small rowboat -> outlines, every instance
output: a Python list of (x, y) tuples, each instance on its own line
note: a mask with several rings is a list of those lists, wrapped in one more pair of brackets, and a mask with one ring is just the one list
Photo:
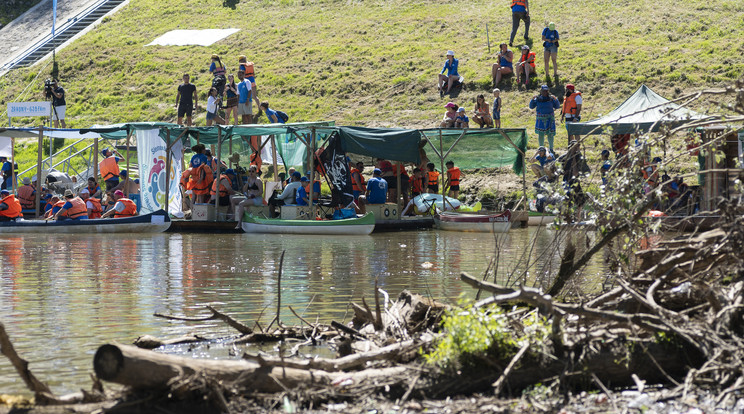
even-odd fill
[(470, 214), (462, 213), (444, 212), (434, 217), (435, 223), (438, 229), (445, 230), (468, 232), (486, 232), (501, 233), (508, 232), (511, 226), (511, 212), (508, 210), (497, 214)]
[(374, 230), (375, 224), (374, 214), (368, 213), (360, 217), (354, 218), (334, 220), (299, 220), (295, 219), (291, 220), (262, 218), (256, 217), (246, 213), (243, 219), (242, 228), (245, 233), (294, 234), (331, 235), (368, 235)]
[(557, 216), (547, 213), (542, 213), (534, 211), (530, 211), (528, 218), (528, 226), (539, 226), (552, 224), (555, 220)]
[(103, 233), (158, 233), (166, 231), (172, 222), (165, 211), (159, 210), (152, 213), (133, 217), (79, 220), (50, 221), (40, 220), (22, 220), (6, 222), (0, 222), (0, 234), (17, 233), (48, 233), (55, 234), (59, 233), (80, 234)]

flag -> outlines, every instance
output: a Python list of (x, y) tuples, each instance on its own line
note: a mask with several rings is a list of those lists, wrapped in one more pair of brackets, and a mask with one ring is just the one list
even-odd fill
[(52, 32), (52, 36), (54, 39), (55, 33), (56, 20), (57, 10), (57, 0), (53, 0), (53, 13)]
[(341, 141), (335, 133), (328, 141), (326, 148), (317, 157), (320, 161), (326, 174), (327, 180), (331, 183), (332, 197), (332, 202), (334, 206), (346, 206), (353, 201), (353, 190), (349, 165), (346, 155), (342, 148)]

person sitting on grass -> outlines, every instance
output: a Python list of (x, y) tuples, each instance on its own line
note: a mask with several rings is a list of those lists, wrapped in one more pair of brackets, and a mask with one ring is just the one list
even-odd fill
[(464, 107), (460, 107), (458, 110), (457, 116), (455, 120), (455, 128), (469, 128), (469, 119), (466, 115)]
[(500, 51), (497, 57), (499, 62), (492, 64), (492, 69), (493, 87), (495, 88), (499, 83), (504, 75), (507, 75), (513, 73), (513, 53), (508, 47), (506, 43), (502, 43), (500, 46)]
[(474, 110), (475, 113), (473, 117), (474, 122), (480, 126), (480, 128), (489, 127), (493, 127), (493, 120), (491, 115), (491, 111), (488, 103), (487, 103), (483, 94), (479, 94), (477, 98)]
[(457, 111), (459, 106), (452, 102), (448, 102), (445, 106), (446, 112), (441, 123), (440, 124), (440, 128), (453, 128), (455, 125), (456, 119), (458, 115)]
[(536, 153), (530, 161), (533, 162), (530, 167), (535, 174), (538, 179), (546, 175), (545, 166), (549, 163), (555, 160), (555, 156), (551, 152), (547, 151), (546, 147), (540, 146)]
[[(458, 73), (458, 68), (459, 60), (454, 58), (454, 51), (450, 50), (447, 53), (447, 59), (445, 62), (442, 70), (438, 76), (438, 88), (440, 93), (440, 97), (444, 97), (444, 94), (449, 94), (454, 82), (459, 80), (460, 76)], [(443, 89), (445, 85), (447, 86), (446, 91)], [(444, 74), (446, 70), (447, 75)]]
[(522, 53), (518, 63), (516, 65), (515, 71), (518, 77), (518, 82), (519, 84), (522, 78), (525, 86), (529, 83), (530, 75), (535, 72), (535, 62), (536, 54), (533, 52), (531, 52), (529, 46), (525, 45), (521, 47)]

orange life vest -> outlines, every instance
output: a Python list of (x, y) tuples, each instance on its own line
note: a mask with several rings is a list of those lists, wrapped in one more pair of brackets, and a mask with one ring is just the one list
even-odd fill
[(526, 0), (512, 0), (511, 8), (517, 5), (518, 5), (522, 6), (526, 8)]
[(447, 170), (447, 171), (449, 175), (449, 185), (451, 186), (455, 186), (455, 185), (459, 186), (460, 182), (461, 171), (458, 167), (454, 167), (452, 168)]
[(101, 200), (96, 198), (90, 197), (89, 197), (87, 201), (90, 201), (93, 206), (93, 208), (88, 215), (90, 220), (91, 219), (96, 219), (101, 218), (103, 210), (102, 209)]
[[(655, 186), (658, 179), (658, 173), (656, 165), (652, 164), (644, 166), (642, 171), (644, 179), (645, 179), (651, 187)], [(650, 167), (651, 171), (647, 171)]]
[(423, 191), (423, 183), (421, 178), (418, 178), (414, 176), (409, 179), (409, 181), (411, 184), (411, 188), (413, 192), (418, 193), (422, 193)]
[(104, 181), (109, 180), (114, 178), (118, 178), (120, 172), (115, 156), (111, 156), (106, 158), (102, 161), (99, 164), (100, 173)]
[(125, 207), (122, 212), (115, 212), (114, 218), (129, 217), (137, 215), (137, 208), (135, 203), (131, 199), (125, 198), (121, 198), (116, 201), (123, 203)]
[(23, 208), (33, 208), (35, 203), (35, 190), (33, 186), (29, 185), (22, 185), (18, 190), (18, 198)]
[(220, 197), (224, 197), (228, 195), (229, 194), (228, 190), (229, 189), (222, 184), (222, 180), (226, 179), (230, 181), (228, 177), (226, 175), (222, 174), (221, 173), (218, 180), (214, 180), (212, 186), (210, 194), (213, 196), (216, 194), (217, 188), (216, 188), (219, 181), (219, 195)]
[(7, 209), (0, 211), (0, 216), (11, 218), (23, 217), (22, 212), (22, 208), (20, 202), (12, 194), (4, 198), (3, 198), (1, 202), (6, 204), (9, 207)]
[(432, 186), (437, 185), (438, 185), (439, 176), (439, 172), (435, 171), (431, 171), (427, 172), (428, 181), (428, 185)]
[(581, 92), (576, 91), (569, 96), (565, 98), (563, 108), (563, 114), (575, 116), (577, 111), (576, 96), (581, 96)]
[(192, 189), (194, 194), (201, 195), (205, 195), (209, 193), (213, 180), (213, 174), (212, 169), (205, 164), (201, 164), (198, 168), (192, 170), (191, 179), (192, 177)]
[(87, 216), (87, 210), (86, 203), (79, 197), (75, 197), (66, 201), (69, 202), (73, 205), (60, 215), (72, 219), (78, 218), (83, 216)]
[(527, 61), (531, 66), (533, 68), (535, 68), (535, 60), (536, 56), (535, 52), (530, 51), (526, 55), (523, 53), (520, 58), (519, 62), (523, 62)]
[[(351, 169), (353, 191), (356, 191), (363, 192), (366, 190), (364, 186), (365, 182), (364, 178), (359, 169), (355, 168)], [(358, 174), (360, 181), (359, 185), (358, 185), (356, 180), (353, 179), (354, 175), (354, 174)]]
[(182, 172), (179, 183), (182, 186), (186, 189), (188, 189), (189, 184), (189, 180), (191, 173), (191, 168), (188, 168)]
[(50, 209), (45, 213), (45, 217), (49, 217), (53, 216), (54, 207), (55, 208), (60, 208), (60, 210), (65, 203), (65, 201), (64, 200), (60, 200), (53, 205), (51, 209)]
[(252, 62), (241, 62), (239, 65), (239, 70), (243, 70), (244, 72), (244, 76), (247, 78), (253, 76), (255, 76), (254, 69), (254, 63)]

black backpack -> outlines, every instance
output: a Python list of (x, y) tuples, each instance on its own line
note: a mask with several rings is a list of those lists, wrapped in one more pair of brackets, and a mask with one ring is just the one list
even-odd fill
[(275, 111), (277, 116), (282, 122), (286, 123), (288, 120), (289, 119), (287, 114), (286, 113), (282, 111), (277, 110)]

